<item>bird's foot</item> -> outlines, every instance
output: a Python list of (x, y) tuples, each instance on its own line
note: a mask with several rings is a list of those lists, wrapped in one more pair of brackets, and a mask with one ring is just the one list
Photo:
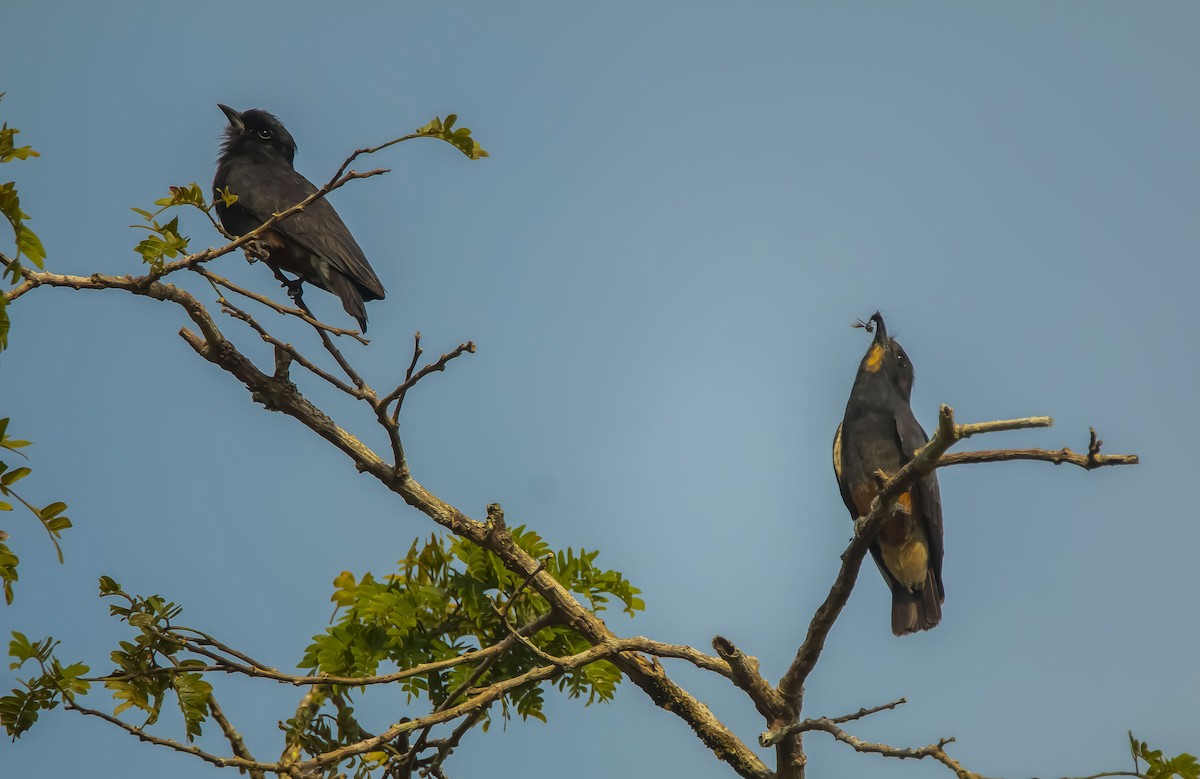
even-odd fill
[(299, 306), (302, 299), (302, 279), (297, 279), (291, 280), (281, 277), (281, 285), (287, 292), (290, 298)]
[(264, 244), (256, 239), (252, 239), (242, 246), (245, 258), (248, 264), (252, 264), (260, 260), (264, 260), (269, 257), (269, 251)]

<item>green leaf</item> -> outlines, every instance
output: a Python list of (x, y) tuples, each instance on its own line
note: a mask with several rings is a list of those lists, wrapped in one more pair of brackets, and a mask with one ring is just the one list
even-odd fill
[(0, 723), (14, 740), (19, 737), (37, 722), (40, 710), (52, 708), (57, 703), (52, 701), (48, 702), (45, 697), (34, 692), (14, 689), (11, 695), (0, 697)]
[(171, 194), (167, 197), (154, 200), (155, 205), (165, 208), (182, 205), (192, 205), (207, 211), (207, 206), (203, 192), (198, 184), (194, 182), (186, 186), (170, 186), (169, 190)]
[(9, 128), (6, 123), (0, 127), (0, 163), (7, 163), (14, 159), (24, 160), (33, 157), (41, 156), (29, 146), (15, 147), (14, 136), (20, 132), (17, 128)]
[(26, 256), (40, 269), (44, 269), (44, 262), (46, 255), (43, 245), (37, 235), (23, 223), (17, 229), (17, 248), (18, 256)]
[(99, 579), (99, 587), (101, 596), (117, 594), (121, 592), (121, 586), (115, 580), (108, 576), (101, 576)]
[[(18, 579), (17, 567), (19, 562), (18, 558), (4, 543), (0, 542), (0, 583), (3, 589), (6, 604), (11, 605), (14, 597), (13, 586)], [(11, 510), (11, 505), (0, 501), (0, 510)], [(5, 505), (9, 508), (4, 509)]]
[(31, 469), (27, 467), (20, 467), (9, 471), (0, 476), (0, 485), (7, 487), (27, 476), (31, 473)]
[(212, 689), (210, 684), (204, 680), (199, 674), (175, 674), (173, 680), (173, 686), (184, 718), (187, 741), (191, 742), (196, 737), (202, 735), (201, 725), (206, 718)]
[(60, 689), (68, 695), (85, 694), (90, 690), (90, 683), (78, 678), (87, 674), (91, 669), (83, 663), (75, 663), (65, 668), (59, 669)]
[(10, 664), (10, 669), (15, 670), (21, 666), (24, 662), (32, 658), (37, 657), (38, 653), (36, 647), (23, 633), (13, 630), (12, 635), (13, 637), (9, 645), (9, 655), (14, 658), (17, 662)]

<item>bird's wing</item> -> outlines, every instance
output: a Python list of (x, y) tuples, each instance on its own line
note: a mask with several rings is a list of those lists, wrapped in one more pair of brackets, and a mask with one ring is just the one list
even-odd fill
[[(331, 204), (324, 198), (309, 204), (303, 211), (280, 222), (274, 229), (288, 238), (299, 243), (329, 263), (335, 269), (356, 282), (368, 293), (367, 299), (384, 298), (385, 290), (361, 249)], [(238, 197), (238, 204), (261, 222), (295, 205), (317, 191), (316, 187), (299, 173), (284, 166), (257, 164), (232, 164), (226, 169), (223, 185)]]
[[(859, 515), (851, 490), (843, 475), (842, 462), (842, 437), (843, 423), (838, 425), (833, 443), (833, 461), (835, 474), (843, 500), (853, 519), (857, 519)], [(870, 541), (869, 549), (874, 560), (890, 591), (895, 592), (898, 586), (897, 582), (884, 563), (878, 539)]]
[[(944, 548), (942, 508), (939, 488), (935, 472), (919, 480), (914, 488), (916, 502), (925, 521), (929, 546), (930, 564), (934, 572), (940, 593), (944, 596), (944, 588), (942, 584), (942, 567)], [(911, 460), (915, 453), (927, 443), (928, 437), (910, 409), (896, 416), (897, 434), (906, 460)]]
[(857, 511), (848, 485), (844, 482), (842, 470), (842, 426), (840, 422), (835, 434), (832, 454), (834, 470), (843, 501), (853, 518), (857, 518)]

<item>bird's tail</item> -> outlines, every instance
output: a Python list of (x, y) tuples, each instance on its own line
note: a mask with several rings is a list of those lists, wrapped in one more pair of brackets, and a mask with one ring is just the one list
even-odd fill
[(900, 586), (893, 587), (892, 618), (892, 630), (895, 635), (899, 636), (931, 629), (941, 621), (941, 606), (942, 596), (935, 579), (933, 571), (929, 569), (922, 589), (911, 593)]
[(355, 282), (341, 273), (331, 272), (329, 280), (330, 290), (340, 299), (347, 314), (356, 319), (362, 332), (367, 332), (367, 317), (363, 295)]

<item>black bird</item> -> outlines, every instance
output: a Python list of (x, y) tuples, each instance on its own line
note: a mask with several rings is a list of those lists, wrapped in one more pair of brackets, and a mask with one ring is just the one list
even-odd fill
[[(229, 120), (213, 184), (217, 212), (224, 229), (239, 237), (261, 226), (269, 217), (301, 202), (316, 191), (316, 187), (292, 168), (297, 146), (290, 133), (275, 116), (259, 108), (239, 112), (227, 106), (218, 104)], [(263, 261), (278, 274), (284, 270), (297, 276), (298, 281), (284, 284), (296, 292), (300, 282), (307, 282), (337, 295), (347, 313), (356, 319), (363, 332), (368, 328), (365, 301), (383, 299), (386, 292), (356, 241), (328, 200), (322, 198), (281, 222), (257, 239), (270, 255)], [(234, 205), (226, 207), (217, 192), (226, 188), (239, 198)]]
[[(884, 480), (899, 471), (929, 439), (909, 407), (914, 375), (912, 364), (901, 345), (888, 337), (882, 316), (877, 312), (871, 318), (876, 336), (860, 365), (833, 448), (834, 469), (845, 504), (853, 518), (866, 515)], [(883, 524), (869, 548), (892, 593), (892, 632), (898, 636), (932, 628), (940, 622), (944, 590), (942, 581), (943, 541), (942, 507), (935, 473), (924, 477), (898, 499), (898, 511)]]

